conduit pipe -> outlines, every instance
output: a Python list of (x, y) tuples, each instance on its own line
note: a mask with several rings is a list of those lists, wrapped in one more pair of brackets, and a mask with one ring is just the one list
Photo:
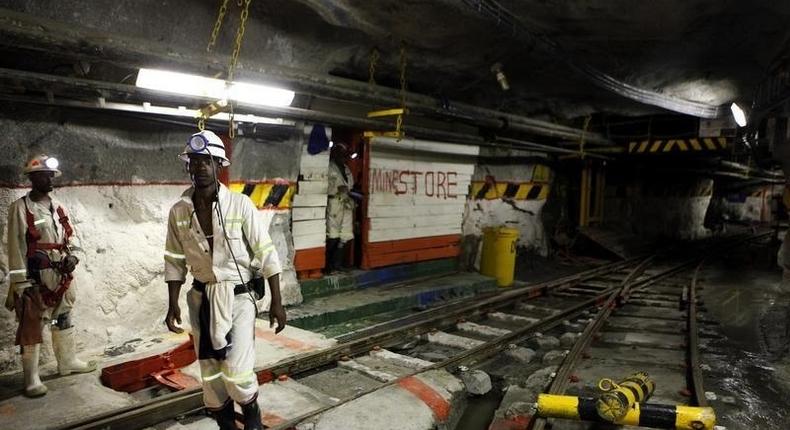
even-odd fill
[[(389, 122), (291, 107), (280, 107), (239, 104), (236, 106), (239, 111), (248, 111), (258, 115), (282, 117), (288, 119), (336, 125), (372, 130), (389, 130), (392, 126)], [(563, 148), (559, 148), (548, 145), (508, 138), (498, 138), (494, 141), (487, 141), (481, 136), (435, 129), (417, 126), (408, 126), (408, 132), (415, 137), (435, 139), (445, 141), (449, 143), (470, 144), (494, 148), (527, 150), (546, 153), (552, 153), (579, 154), (579, 152)], [(21, 96), (5, 94), (0, 94), (0, 100), (14, 102), (83, 109), (106, 110), (118, 112), (124, 112), (137, 115), (153, 115), (143, 105), (137, 104), (105, 102), (90, 102), (57, 98), (52, 100), (42, 97)], [(182, 124), (186, 126), (194, 125), (194, 121), (185, 118), (181, 120), (168, 120), (169, 123)], [(589, 157), (603, 159), (611, 159), (605, 156), (594, 154), (585, 154)]]
[[(207, 74), (223, 72), (229, 56), (213, 54), (176, 52), (169, 46), (156, 42), (127, 38), (114, 34), (92, 31), (52, 20), (0, 8), (0, 45), (8, 46), (16, 50), (25, 49), (43, 52), (54, 52), (61, 56), (71, 55), (83, 60), (107, 62), (131, 68), (149, 67), (154, 68), (174, 68), (180, 71)], [(289, 68), (262, 64), (247, 60), (239, 64), (236, 74), (237, 78), (282, 85), (299, 93), (356, 102), (373, 103), (384, 105), (399, 105), (401, 98), (400, 90), (376, 85), (372, 86), (366, 82)], [(575, 128), (495, 110), (437, 98), (412, 92), (405, 92), (406, 104), (410, 111), (452, 119), (498, 130), (505, 129), (551, 137), (578, 140), (584, 135), (587, 143), (609, 145), (611, 141), (597, 133), (591, 133)]]

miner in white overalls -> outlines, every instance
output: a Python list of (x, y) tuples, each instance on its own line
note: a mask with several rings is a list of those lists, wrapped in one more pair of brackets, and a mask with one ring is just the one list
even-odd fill
[(203, 131), (192, 136), (180, 158), (185, 161), (193, 184), (172, 207), (169, 214), (165, 255), (165, 277), (169, 290), (169, 307), (165, 322), (170, 330), (178, 333), (182, 331), (176, 324), (181, 322), (178, 298), (189, 267), (193, 278), (193, 286), (187, 297), (190, 321), (202, 377), (204, 402), (223, 430), (236, 429), (234, 401), (240, 405), (244, 414), (245, 429), (262, 429), (261, 414), (257, 401), (258, 385), (254, 371), (255, 359), (254, 345), (256, 310), (255, 300), (261, 297), (263, 278), (268, 281), (271, 292), (270, 324), (277, 320), (277, 333), (285, 328), (286, 316), (280, 299), (279, 278), (281, 268), (276, 250), (268, 234), (268, 228), (252, 201), (245, 195), (231, 191), (217, 181), (220, 168), (230, 166), (222, 140), (213, 132)]
[(343, 267), (343, 259), (347, 242), (354, 239), (353, 226), (353, 213), (355, 205), (351, 192), (354, 185), (354, 179), (350, 170), (346, 164), (349, 155), (348, 147), (342, 143), (335, 143), (331, 150), (328, 177), (327, 221), (327, 254), (326, 269), (329, 274)]
[(15, 343), (21, 347), (25, 386), (24, 394), (29, 397), (38, 397), (46, 394), (47, 388), (41, 381), (39, 373), (39, 359), (43, 326), (50, 326), (54, 351), (60, 375), (90, 372), (96, 369), (96, 362), (85, 363), (75, 357), (75, 330), (71, 323), (70, 313), (75, 299), (75, 290), (72, 285), (73, 272), (79, 260), (71, 254), (74, 231), (65, 208), (51, 195), (53, 178), (60, 175), (57, 159), (42, 154), (29, 160), (24, 169), (32, 184), (32, 190), (10, 205), (8, 216), (8, 246), (10, 286), (5, 304), (8, 309), (15, 312), (19, 324)]

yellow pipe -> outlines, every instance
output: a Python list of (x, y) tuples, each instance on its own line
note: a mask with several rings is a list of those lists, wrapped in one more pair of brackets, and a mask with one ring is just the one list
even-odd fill
[[(672, 405), (646, 404), (635, 403), (625, 416), (612, 423), (619, 425), (626, 425), (665, 429), (690, 430), (713, 430), (716, 422), (715, 411), (709, 407), (696, 407), (680, 405)], [(608, 423), (598, 415), (596, 409), (596, 399), (571, 396), (540, 394), (537, 403), (537, 415), (544, 418), (559, 418)]]

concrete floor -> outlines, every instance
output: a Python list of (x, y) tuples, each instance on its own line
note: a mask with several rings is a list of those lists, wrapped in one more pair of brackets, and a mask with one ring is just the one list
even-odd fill
[[(36, 399), (29, 399), (21, 395), (21, 374), (1, 376), (3, 396), (0, 402), (0, 429), (23, 429), (27, 430), (55, 428), (143, 401), (159, 394), (159, 390), (142, 390), (133, 394), (115, 391), (102, 385), (99, 380), (100, 370), (87, 374), (55, 377), (53, 365), (43, 367), (44, 381), (50, 390), (46, 396)], [(290, 326), (276, 336), (266, 321), (258, 320), (256, 328), (256, 367), (264, 367), (298, 354), (333, 346), (335, 341), (314, 333)], [(111, 347), (99, 354), (81, 353), (80, 357), (100, 360), (99, 368), (164, 352), (188, 340), (187, 332), (177, 335), (166, 332), (162, 337), (154, 339), (141, 339), (132, 343)], [(196, 361), (183, 369), (183, 373), (198, 381), (200, 377)], [(261, 394), (262, 401), (266, 401), (271, 393), (267, 391)], [(198, 428), (205, 425), (204, 420), (194, 419)], [(162, 388), (161, 393), (169, 392)]]
[[(726, 260), (710, 261), (703, 271), (703, 298), (706, 306), (702, 318), (717, 324), (702, 324), (705, 371), (705, 388), (718, 417), (718, 424), (730, 429), (786, 429), (790, 420), (790, 413), (784, 400), (790, 396), (790, 355), (788, 349), (790, 294), (782, 294), (779, 288), (781, 274), (775, 265), (775, 248), (759, 245), (750, 245), (728, 255)], [(536, 360), (526, 365), (503, 355), (484, 366), (496, 384), (490, 395), (467, 399), (455, 377), (445, 373), (434, 375), (454, 407), (452, 421), (459, 421), (459, 429), (486, 429), (496, 407), (510, 398), (514, 399), (510, 409), (519, 410), (524, 394), (502, 390), (526, 384), (529, 392), (542, 385), (539, 374), (552, 372), (554, 366)], [(49, 416), (48, 423), (63, 422), (54, 416), (69, 417), (58, 405), (73, 405), (73, 399), (79, 399), (80, 417), (140, 401), (132, 396), (111, 392), (97, 384), (97, 374), (55, 379), (49, 382), (51, 393), (43, 399), (32, 401), (18, 397), (0, 401), (0, 428), (36, 428), (27, 425), (33, 417)], [(265, 419), (270, 425), (295, 416), (312, 407), (331, 404), (363, 387), (358, 370), (344, 365), (336, 370), (356, 377), (353, 382), (338, 384), (339, 375), (324, 381), (319, 380), (332, 375), (320, 374), (294, 381), (289, 379), (262, 386), (260, 392)], [(391, 388), (372, 396), (366, 396), (306, 424), (305, 428), (333, 428), (341, 423), (346, 428), (364, 428), (374, 416), (382, 419), (380, 429), (397, 422), (400, 429), (407, 423), (396, 418), (407, 415), (416, 420), (412, 428), (430, 428), (435, 425), (430, 410), (401, 389)], [(287, 330), (283, 338), (272, 336), (262, 327), (257, 333), (265, 345), (259, 358), (271, 363), (291, 355), (332, 344), (329, 339), (292, 327)], [(634, 368), (643, 368), (646, 362), (682, 362), (682, 355), (671, 349), (658, 349), (649, 357), (628, 355), (627, 339), (618, 339), (616, 335), (606, 343), (603, 355), (620, 348), (624, 361), (632, 360)], [(521, 267), (518, 278), (530, 283), (585, 269), (590, 263), (545, 265), (542, 260), (530, 268)], [(178, 422), (162, 423), (156, 429), (213, 429), (215, 424), (207, 417), (193, 416)], [(669, 389), (660, 397), (669, 403), (682, 401), (677, 395), (677, 388), (685, 383), (679, 380), (664, 384)], [(441, 348), (453, 349), (469, 347), (439, 343), (430, 347), (418, 346), (413, 353), (424, 347), (424, 359), (443, 352)], [(363, 358), (357, 364), (386, 373), (400, 374), (395, 365), (384, 366)], [(617, 314), (610, 323), (628, 328), (634, 321), (625, 314)], [(672, 321), (657, 320), (649, 323), (671, 332), (677, 329)], [(134, 345), (139, 350), (152, 350), (153, 342), (141, 341)], [(457, 330), (474, 337), (475, 327), (462, 326)], [(105, 357), (105, 364), (128, 358), (128, 353), (121, 357)], [(580, 369), (582, 381), (597, 380), (597, 375), (587, 375)], [(158, 341), (166, 345), (179, 343), (176, 337)], [(641, 339), (648, 343), (667, 343), (668, 339)], [(18, 382), (12, 378), (3, 380), (5, 388)], [(390, 416), (370, 411), (390, 410), (396, 415)], [(334, 387), (341, 391), (326, 393), (325, 387)], [(655, 310), (664, 316), (667, 310)], [(46, 425), (37, 428), (52, 428)]]

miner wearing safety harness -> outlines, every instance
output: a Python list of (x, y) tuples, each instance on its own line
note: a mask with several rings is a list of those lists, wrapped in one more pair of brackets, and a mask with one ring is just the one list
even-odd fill
[(165, 278), (169, 288), (169, 308), (165, 322), (170, 330), (177, 333), (183, 330), (175, 324), (181, 322), (178, 300), (181, 286), (185, 281), (188, 267), (194, 279), (187, 296), (190, 321), (203, 381), (203, 400), (218, 422), (220, 429), (236, 430), (234, 402), (240, 404), (244, 415), (245, 429), (262, 429), (261, 414), (257, 401), (258, 389), (257, 377), (254, 372), (255, 356), (254, 348), (256, 307), (251, 288), (262, 294), (262, 277), (267, 280), (271, 291), (270, 326), (277, 319), (276, 333), (285, 328), (286, 316), (281, 301), (279, 287), (280, 264), (278, 255), (268, 234), (268, 227), (247, 195), (230, 191), (217, 180), (219, 168), (230, 166), (222, 140), (211, 131), (203, 131), (192, 136), (180, 158), (186, 162), (193, 184), (172, 207), (169, 214), (165, 256)]
[(39, 397), (47, 394), (47, 388), (42, 382), (39, 375), (39, 359), (43, 325), (50, 325), (54, 351), (60, 375), (90, 372), (96, 369), (96, 362), (85, 363), (75, 357), (75, 330), (71, 323), (70, 312), (75, 300), (75, 290), (73, 284), (73, 272), (79, 260), (71, 252), (74, 231), (65, 208), (51, 195), (53, 178), (61, 175), (56, 158), (40, 155), (29, 160), (24, 169), (33, 186), (31, 191), (11, 204), (8, 214), (8, 246), (10, 286), (5, 306), (15, 312), (18, 322), (15, 344), (21, 347), (25, 388), (24, 394), (29, 397)]

